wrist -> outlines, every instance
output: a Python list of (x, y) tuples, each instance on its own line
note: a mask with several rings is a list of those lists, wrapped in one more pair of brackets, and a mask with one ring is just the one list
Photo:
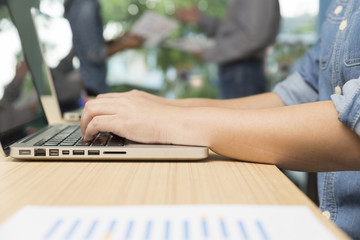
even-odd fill
[(163, 123), (167, 125), (165, 136), (166, 134), (169, 143), (175, 144), (186, 145), (209, 146), (210, 140), (210, 136), (211, 122), (208, 117), (208, 108), (187, 108), (171, 106), (167, 106), (168, 111), (166, 119)]

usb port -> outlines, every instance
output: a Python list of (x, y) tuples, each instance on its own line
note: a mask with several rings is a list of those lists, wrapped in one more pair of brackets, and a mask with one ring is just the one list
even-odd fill
[(31, 150), (19, 150), (19, 155), (30, 155), (31, 154)]
[(34, 154), (36, 156), (46, 156), (46, 150), (44, 149), (35, 149)]
[(50, 149), (49, 151), (49, 155), (52, 156), (59, 156), (59, 150), (57, 149)]
[(73, 150), (73, 155), (84, 155), (85, 151), (83, 150)]
[(68, 150), (62, 150), (62, 154), (65, 155), (69, 155), (70, 153), (70, 151)]
[(98, 150), (89, 150), (88, 153), (88, 155), (99, 155), (100, 153), (100, 151)]

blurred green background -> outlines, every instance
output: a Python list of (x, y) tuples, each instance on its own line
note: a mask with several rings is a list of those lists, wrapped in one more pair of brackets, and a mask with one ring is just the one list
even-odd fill
[[(192, 55), (188, 53), (167, 48), (160, 46), (135, 50), (128, 50), (117, 54), (108, 61), (108, 82), (112, 91), (126, 91), (136, 88), (170, 98), (201, 97), (218, 98), (217, 81), (217, 69), (215, 64), (202, 62)], [(269, 90), (278, 82), (282, 80), (291, 72), (305, 52), (315, 43), (317, 36), (317, 27), (318, 21), (316, 8), (320, 5), (318, 1), (280, 0), (281, 11), (283, 16), (279, 36), (274, 46), (268, 49), (266, 61), (266, 70), (269, 80)], [(227, 4), (229, 0), (222, 1), (216, 0), (194, 0), (190, 1), (174, 0), (99, 0), (102, 6), (101, 10), (104, 26), (104, 37), (109, 40), (123, 34), (131, 28), (136, 20), (147, 10), (154, 11), (171, 18), (176, 8), (181, 7), (187, 7), (195, 4), (203, 11), (213, 16), (224, 18)], [(21, 32), (26, 33), (30, 27), (28, 19), (30, 6), (38, 6), (45, 13), (55, 16), (63, 16), (63, 0), (10, 0), (12, 7), (17, 9), (18, 16), (16, 21), (21, 22), (18, 27), (23, 28)], [(194, 25), (182, 25), (169, 37), (175, 39), (188, 35), (201, 35), (202, 33)], [(33, 36), (25, 34), (26, 44), (35, 45)], [(296, 9), (296, 3), (306, 7), (303, 9)], [(44, 73), (34, 73), (39, 76)]]

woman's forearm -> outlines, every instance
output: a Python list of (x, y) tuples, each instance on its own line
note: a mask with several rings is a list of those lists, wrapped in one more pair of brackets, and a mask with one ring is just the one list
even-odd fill
[[(191, 107), (183, 107), (165, 103), (164, 99), (135, 91), (130, 93), (105, 95), (87, 103), (82, 116), (82, 132), (85, 140), (90, 140), (99, 132), (104, 131), (113, 133), (131, 140), (146, 143), (168, 143), (186, 145), (197, 145), (208, 146), (217, 153), (240, 160), (274, 164), (280, 167), (293, 170), (312, 171), (360, 170), (360, 137), (337, 120), (338, 114), (332, 102), (330, 101), (312, 103), (293, 106), (284, 106), (280, 98), (275, 93), (269, 93), (242, 99), (220, 101), (216, 100), (202, 100), (212, 102), (212, 107), (196, 107), (201, 101), (197, 102)], [(184, 102), (174, 100), (175, 103)]]
[(217, 99), (194, 98), (184, 99), (166, 99), (166, 104), (175, 106), (188, 107), (219, 107), (223, 108), (246, 109), (255, 109), (270, 108), (284, 106), (284, 104), (281, 99), (277, 94), (269, 92), (271, 93), (258, 94), (258, 95), (234, 99), (221, 100)]
[(179, 138), (174, 143), (184, 144), (203, 145), (209, 146), (214, 151), (222, 155), (246, 161), (275, 164), (280, 167), (293, 170), (310, 171), (354, 170), (360, 170), (360, 138), (352, 131), (344, 126), (337, 118), (337, 113), (331, 101), (285, 107), (256, 110), (240, 110), (213, 108), (202, 108), (184, 109), (185, 116), (178, 118), (179, 127), (177, 130), (183, 132), (174, 136)]

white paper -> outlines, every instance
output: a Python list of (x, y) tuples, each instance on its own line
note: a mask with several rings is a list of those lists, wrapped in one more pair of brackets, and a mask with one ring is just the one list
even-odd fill
[(214, 46), (214, 42), (211, 40), (204, 38), (193, 36), (188, 36), (180, 39), (174, 40), (169, 40), (165, 42), (164, 46), (171, 48), (180, 50), (192, 53), (201, 52), (205, 50)]
[(145, 45), (150, 46), (158, 45), (162, 41), (167, 37), (178, 27), (178, 23), (174, 20), (158, 14), (151, 11), (146, 11), (135, 24), (131, 30), (132, 33), (141, 37), (145, 38)]
[(208, 240), (257, 239), (265, 240), (314, 239), (337, 239), (332, 234), (315, 216), (306, 206), (279, 206), (245, 205), (178, 205), (148, 206), (81, 207), (57, 207), (29, 206), (23, 208), (0, 227), (0, 240), (74, 239), (105, 239), (158, 240), (200, 240), (204, 239)]

